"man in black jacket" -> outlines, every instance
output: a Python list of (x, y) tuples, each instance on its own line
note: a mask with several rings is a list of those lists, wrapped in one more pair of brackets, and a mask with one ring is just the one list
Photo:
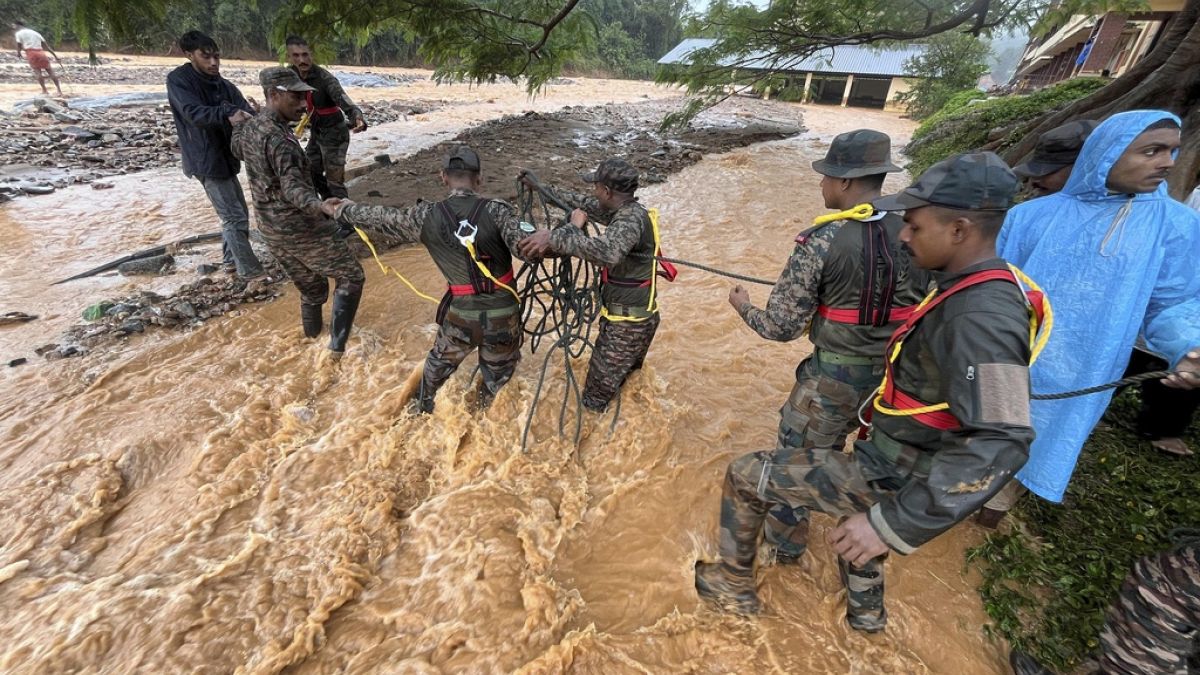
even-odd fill
[(200, 180), (222, 223), (223, 245), (223, 263), (226, 269), (235, 268), (239, 277), (246, 279), (263, 275), (263, 269), (249, 243), (249, 217), (245, 199), (238, 177), (240, 163), (233, 155), (230, 145), (232, 125), (249, 119), (255, 112), (234, 84), (219, 76), (220, 52), (213, 39), (197, 31), (189, 31), (179, 38), (179, 46), (190, 62), (170, 71), (167, 78), (167, 91), (182, 154), (184, 175)]

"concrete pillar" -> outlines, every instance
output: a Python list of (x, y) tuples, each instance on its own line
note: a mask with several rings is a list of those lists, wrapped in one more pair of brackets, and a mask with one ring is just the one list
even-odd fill
[(1080, 71), (1082, 73), (1100, 73), (1106, 68), (1119, 47), (1121, 35), (1124, 29), (1128, 17), (1125, 13), (1114, 12), (1105, 15), (1102, 19), (1102, 23), (1094, 34), (1094, 39), (1092, 47)]
[(854, 79), (854, 74), (848, 74), (841, 104), (843, 108), (848, 106)]
[(813, 72), (807, 72), (805, 76), (804, 88), (803, 89), (804, 92), (803, 99), (806, 104), (812, 100), (811, 86), (813, 77)]

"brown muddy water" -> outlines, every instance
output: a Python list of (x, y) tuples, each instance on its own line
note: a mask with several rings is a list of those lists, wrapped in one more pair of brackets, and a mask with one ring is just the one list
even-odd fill
[[(760, 573), (767, 614), (754, 620), (723, 615), (698, 604), (691, 582), (694, 559), (715, 555), (719, 478), (731, 457), (769, 445), (796, 366), (809, 343), (773, 344), (754, 337), (726, 303), (727, 281), (688, 269), (662, 291), (663, 323), (646, 365), (624, 388), (620, 420), (610, 437), (610, 417), (589, 417), (580, 447), (558, 438), (552, 405), (540, 408), (528, 453), (519, 450), (540, 356), (528, 358), (489, 411), (475, 414), (468, 407), (469, 366), (447, 383), (433, 417), (415, 419), (403, 412), (404, 394), (433, 337), (432, 307), (368, 264), (369, 280), (350, 350), (340, 364), (327, 360), (324, 343), (301, 338), (294, 294), (205, 324), (192, 332), (151, 334), (119, 350), (4, 371), (0, 379), (0, 511), (6, 515), (0, 558), (0, 669), (7, 673), (1005, 673), (1003, 649), (981, 633), (986, 620), (961, 555), (981, 534), (963, 525), (908, 557), (889, 562), (889, 628), (882, 636), (860, 636), (843, 623), (844, 596), (824, 533), (832, 521), (816, 515), (807, 566)], [(913, 125), (882, 113), (810, 108), (805, 136), (713, 155), (643, 192), (643, 202), (660, 207), (668, 254), (774, 278), (806, 223), (823, 211), (810, 165), (837, 131), (866, 125), (890, 131), (899, 146)], [(0, 209), (0, 241), (10, 263), (53, 277), (71, 251), (131, 242), (208, 207), (180, 183), (138, 184), (126, 196), (106, 190), (88, 210), (32, 199)], [(424, 251), (404, 248), (384, 257), (426, 290), (441, 284)], [(62, 219), (52, 238), (25, 223), (38, 217)], [(559, 400), (563, 384), (552, 376), (547, 400)], [(63, 297), (61, 312), (75, 315), (79, 298)], [(750, 290), (761, 305), (767, 289)]]

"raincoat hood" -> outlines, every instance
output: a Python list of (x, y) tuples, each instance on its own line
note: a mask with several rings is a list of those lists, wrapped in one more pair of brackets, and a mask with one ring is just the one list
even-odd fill
[[(1085, 142), (1062, 193), (1089, 201), (1109, 199), (1127, 200), (1130, 195), (1110, 194), (1106, 186), (1108, 175), (1120, 157), (1133, 141), (1150, 126), (1162, 120), (1171, 120), (1180, 125), (1181, 119), (1167, 111), (1151, 110), (1136, 110), (1116, 114), (1108, 118), (1095, 129)], [(1134, 199), (1169, 198), (1165, 180), (1154, 192), (1136, 195)]]
[[(1130, 111), (1109, 117), (1087, 138), (1064, 190), (1011, 208), (996, 243), (999, 255), (1020, 268), (1046, 292), (1053, 309), (1054, 323), (1048, 344), (1030, 371), (1032, 392), (1046, 394), (1072, 391), (1120, 379), (1139, 335), (1143, 336), (1149, 349), (1175, 364), (1192, 348), (1200, 346), (1200, 278), (1194, 262), (1200, 259), (1200, 215), (1169, 197), (1165, 183), (1146, 194), (1111, 194), (1106, 187), (1109, 172), (1134, 139), (1157, 121), (1178, 118), (1164, 111)], [(1111, 392), (1056, 400), (1034, 400), (1030, 411), (1036, 434), (1028, 461), (1016, 477), (1033, 492), (1051, 501), (1061, 501), (1083, 445), (1109, 403)]]

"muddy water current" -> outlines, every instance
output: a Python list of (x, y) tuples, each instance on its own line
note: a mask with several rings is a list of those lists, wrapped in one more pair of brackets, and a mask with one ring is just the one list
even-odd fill
[[(184, 333), (149, 334), (133, 348), (4, 372), (0, 394), (0, 511), (6, 515), (0, 561), (0, 672), (95, 672), (118, 673), (1005, 673), (1001, 647), (982, 636), (983, 613), (962, 553), (980, 534), (963, 525), (910, 556), (889, 562), (889, 628), (879, 636), (858, 635), (841, 620), (845, 602), (831, 551), (823, 538), (831, 519), (815, 515), (810, 555), (800, 568), (769, 568), (759, 573), (766, 614), (754, 620), (726, 616), (698, 604), (692, 585), (692, 563), (715, 554), (719, 480), (729, 459), (772, 443), (778, 412), (808, 343), (773, 344), (754, 337), (726, 304), (727, 281), (689, 269), (662, 290), (663, 324), (644, 369), (629, 380), (614, 433), (606, 417), (587, 417), (580, 447), (558, 437), (553, 405), (539, 409), (528, 453), (519, 449), (541, 355), (529, 356), (487, 413), (470, 411), (470, 366), (446, 384), (432, 418), (404, 414), (404, 401), (434, 333), (433, 308), (369, 265), (367, 290), (346, 358), (328, 361), (323, 342), (300, 337), (294, 292)], [(643, 192), (643, 202), (660, 207), (668, 254), (774, 278), (790, 251), (793, 237), (822, 209), (810, 164), (837, 129), (866, 122), (814, 109), (806, 136), (713, 155)], [(149, 232), (198, 205), (173, 187), (134, 207), (107, 190), (98, 207)], [(89, 228), (68, 228), (49, 242), (17, 233), (11, 205), (0, 223), (6, 247), (22, 246), (44, 275), (67, 257), (58, 247), (89, 248)], [(441, 284), (425, 252), (406, 248), (385, 256), (426, 291)], [(552, 368), (546, 400), (560, 401), (564, 386)], [(911, 127), (882, 115), (876, 122), (901, 136)], [(768, 289), (755, 286), (751, 297), (761, 305)]]

